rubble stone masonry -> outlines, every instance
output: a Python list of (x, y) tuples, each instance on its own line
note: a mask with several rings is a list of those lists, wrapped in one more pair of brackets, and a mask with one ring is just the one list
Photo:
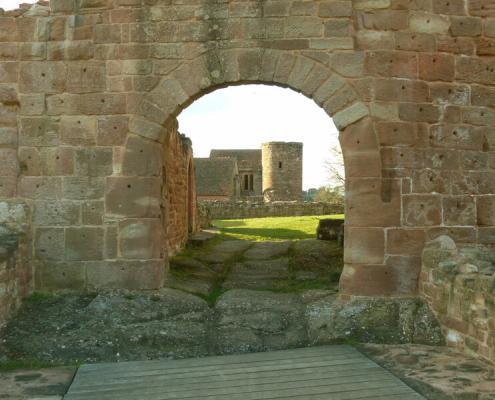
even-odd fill
[(172, 181), (186, 189), (184, 164), (171, 162), (177, 143), (169, 136), (178, 113), (196, 99), (214, 89), (240, 83), (263, 83), (291, 88), (314, 100), (334, 121), (339, 129), (347, 176), (345, 266), (341, 281), (342, 296), (416, 296), (424, 241), (448, 232), (458, 243), (494, 245), (495, 238), (495, 7), (491, 0), (237, 0), (54, 0), (0, 15), (0, 199), (26, 201), (32, 214), (28, 232), (33, 244), (25, 249), (35, 260), (37, 288), (49, 289), (119, 287), (150, 289), (160, 287), (166, 274), (168, 252), (183, 239), (187, 220), (175, 214)]

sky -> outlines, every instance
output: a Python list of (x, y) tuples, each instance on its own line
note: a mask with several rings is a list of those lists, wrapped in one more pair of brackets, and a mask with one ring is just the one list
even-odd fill
[(6, 10), (9, 10), (18, 8), (20, 4), (25, 3), (34, 3), (38, 1), (36, 0), (0, 0), (0, 8), (2, 8)]
[(179, 115), (179, 131), (191, 138), (195, 157), (208, 157), (211, 149), (260, 149), (262, 143), (272, 141), (303, 142), (303, 189), (328, 185), (328, 174), (325, 168), (325, 161), (331, 158), (330, 148), (338, 145), (338, 132), (330, 117), (310, 99), (290, 89), (264, 85), (242, 85), (220, 89), (202, 97), (192, 104)]

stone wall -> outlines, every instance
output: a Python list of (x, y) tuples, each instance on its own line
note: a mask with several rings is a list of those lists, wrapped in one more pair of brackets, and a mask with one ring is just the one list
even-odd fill
[(422, 244), (432, 236), (447, 232), (459, 243), (495, 244), (495, 184), (494, 93), (495, 15), (491, 0), (351, 0), (183, 1), (105, 0), (91, 1), (55, 0), (0, 15), (0, 199), (18, 199), (28, 202), (33, 209), (32, 252), (37, 264), (38, 287), (73, 288), (127, 287), (149, 289), (161, 286), (167, 255), (150, 248), (152, 240), (131, 234), (128, 226), (142, 220), (166, 234), (164, 226), (163, 149), (171, 122), (194, 100), (218, 88), (245, 83), (262, 83), (291, 88), (314, 100), (334, 121), (340, 133), (346, 172), (346, 215), (345, 266), (340, 283), (343, 296), (404, 296), (417, 294)]
[(33, 270), (28, 249), (30, 242), (26, 236), (26, 230), (29, 216), (27, 206), (21, 203), (0, 201), (0, 326), (4, 323), (7, 318), (17, 309), (21, 302), (22, 298), (28, 294), (32, 288), (32, 274)]
[(345, 208), (340, 204), (336, 204), (320, 202), (273, 202), (269, 203), (259, 202), (236, 202), (206, 201), (201, 203), (204, 207), (208, 208), (211, 219), (234, 219), (271, 217), (325, 215), (334, 214), (342, 214)]
[[(199, 227), (199, 223), (197, 215), (196, 194), (195, 186), (192, 145), (191, 141), (186, 137), (177, 133), (177, 123), (171, 128), (164, 147), (164, 175), (165, 179), (164, 186), (164, 199), (163, 204), (167, 204), (164, 215), (164, 229), (168, 252), (169, 256), (174, 255), (184, 246), (188, 239), (189, 234), (197, 231)], [(154, 240), (160, 241), (164, 239), (160, 234), (160, 230), (156, 230)]]
[(262, 144), (263, 192), (264, 198), (266, 202), (277, 201), (302, 201), (303, 161), (303, 143), (270, 142)]
[(421, 277), (421, 293), (439, 319), (449, 345), (486, 359), (495, 363), (495, 250), (486, 248), (470, 246), (457, 246), (449, 236), (441, 236), (426, 245), (424, 250)]

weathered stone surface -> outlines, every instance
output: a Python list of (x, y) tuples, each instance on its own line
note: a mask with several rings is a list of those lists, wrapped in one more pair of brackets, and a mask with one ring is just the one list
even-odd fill
[(494, 354), (491, 348), (493, 344), (491, 330), (493, 323), (493, 285), (495, 281), (495, 256), (492, 249), (481, 246), (457, 246), (453, 239), (448, 236), (441, 236), (427, 243), (423, 252), (421, 290), (423, 297), (438, 317), (447, 334), (447, 343), (452, 346), (490, 361), (494, 361)]
[(416, 299), (388, 299), (340, 301), (328, 291), (309, 291), (301, 295), (248, 290), (231, 290), (221, 296), (213, 308), (200, 298), (177, 290), (166, 289), (150, 294), (135, 292), (112, 292), (93, 294), (47, 296), (26, 302), (20, 313), (2, 331), (1, 355), (16, 353), (22, 359), (37, 359), (44, 362), (73, 362), (77, 360), (84, 362), (138, 360), (165, 358), (178, 358), (282, 349), (346, 341), (350, 340), (381, 343), (416, 343), (441, 344), (443, 340), (438, 324), (426, 306)]
[(308, 319), (308, 330), (309, 340), (321, 344), (335, 343), (340, 340), (350, 339), (368, 343), (398, 343), (409, 342), (435, 344), (443, 344), (444, 339), (439, 325), (432, 313), (424, 308), (420, 301), (407, 299), (403, 300), (354, 300), (350, 302), (343, 302), (334, 297), (329, 296), (310, 304), (306, 310), (306, 315)]
[(229, 273), (228, 277), (221, 286), (226, 289), (240, 288), (255, 289), (275, 289), (280, 288), (286, 285), (289, 278), (289, 261), (287, 257), (268, 260), (247, 261), (242, 263), (237, 263), (233, 265)]
[(305, 325), (300, 323), (304, 315), (303, 304), (297, 295), (289, 294), (275, 294), (267, 292), (255, 292), (247, 290), (231, 290), (219, 299), (215, 308), (217, 315), (217, 337), (216, 352), (222, 354), (279, 349), (304, 345), (307, 340)]
[(244, 257), (251, 260), (263, 260), (278, 257), (287, 253), (288, 250), (291, 243), (289, 242), (262, 242), (258, 243), (255, 243), (248, 251), (244, 253)]

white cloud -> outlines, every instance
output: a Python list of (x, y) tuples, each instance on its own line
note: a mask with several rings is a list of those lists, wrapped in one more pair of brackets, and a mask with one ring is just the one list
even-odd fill
[(0, 0), (0, 8), (2, 8), (5, 10), (10, 10), (19, 8), (19, 5), (23, 3), (28, 3), (32, 4), (37, 2), (37, 0)]
[(218, 90), (199, 99), (179, 115), (179, 123), (180, 131), (192, 139), (195, 157), (207, 157), (212, 148), (260, 148), (261, 143), (269, 141), (299, 141), (304, 143), (303, 180), (304, 188), (318, 187), (328, 183), (324, 162), (330, 158), (330, 148), (338, 144), (338, 132), (330, 117), (311, 100), (293, 90), (264, 85), (245, 85), (243, 86), (234, 86)]

